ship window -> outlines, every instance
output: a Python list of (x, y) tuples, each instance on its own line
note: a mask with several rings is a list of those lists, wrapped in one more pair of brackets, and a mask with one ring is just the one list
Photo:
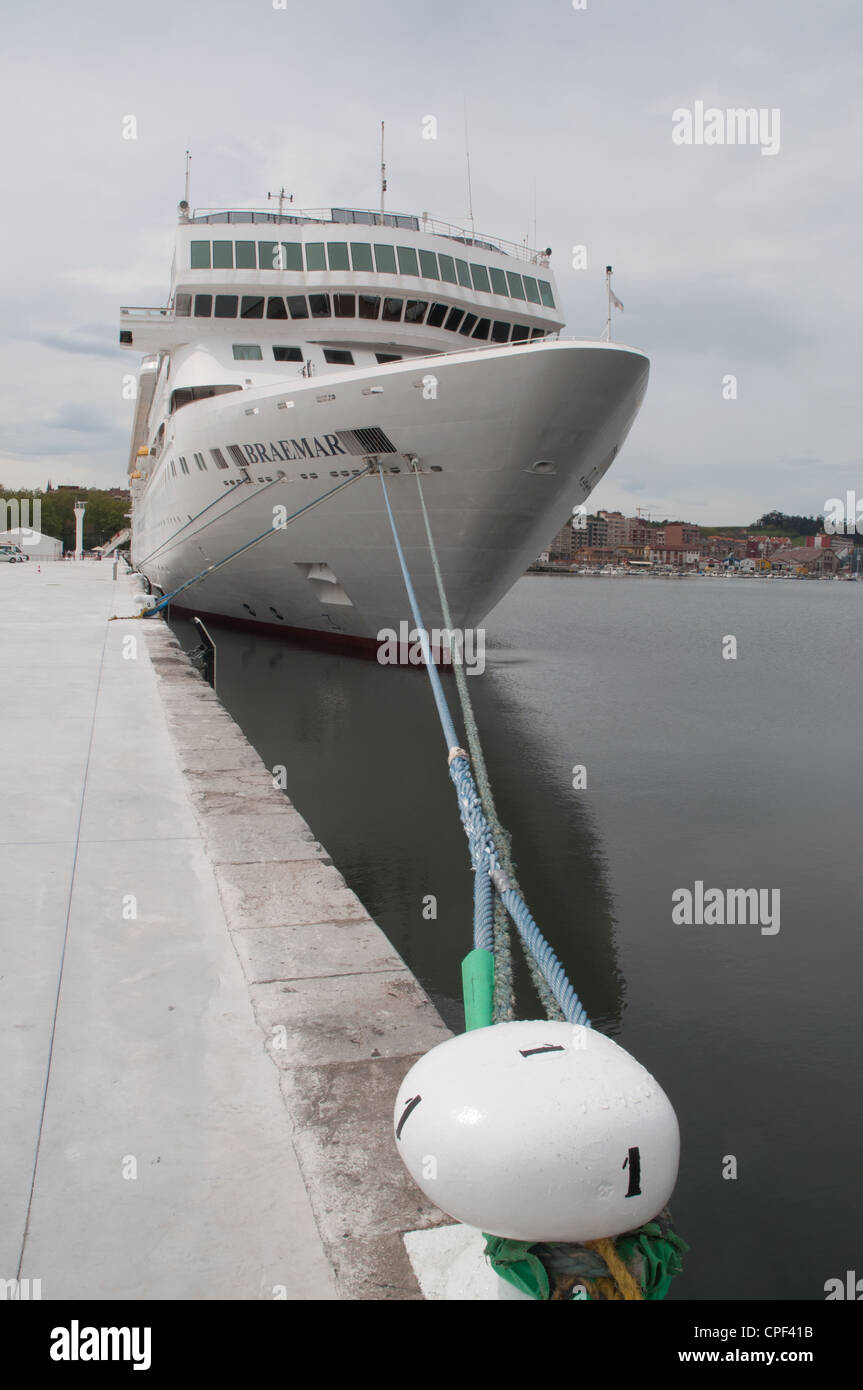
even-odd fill
[(549, 282), (538, 281), (542, 305), (553, 309), (555, 306), (553, 295)]
[(283, 320), (287, 318), (287, 313), (284, 299), (280, 296), (268, 297), (266, 315), (267, 319), (276, 319)]
[(212, 312), (212, 296), (208, 294), (199, 294), (195, 296), (194, 312), (196, 317), (210, 317)]
[(531, 339), (533, 340), (545, 337), (545, 330), (534, 328), (531, 333)]
[(403, 300), (398, 298), (384, 297), (381, 319), (385, 321), (395, 322), (400, 321), (402, 313)]
[(235, 295), (215, 295), (214, 317), (229, 318), (237, 317), (238, 297)]
[(252, 241), (237, 241), (235, 248), (235, 264), (237, 269), (257, 269), (256, 243)]
[(506, 296), (508, 293), (505, 274), (503, 270), (497, 267), (491, 266), (489, 270), (493, 292)]
[(397, 249), (399, 273), (417, 276), (419, 273), (418, 261), (416, 252), (413, 248), (398, 246)]
[(528, 301), (539, 305), (540, 300), (537, 282), (534, 278), (524, 275), (523, 281)]
[(200, 453), (196, 452), (194, 455), (194, 460), (199, 470), (206, 471), (207, 467), (206, 463), (203, 457)]
[(190, 315), (192, 296), (187, 293), (178, 293), (175, 298), (175, 315), (179, 317), (185, 317)]
[(460, 259), (456, 259), (456, 264), (458, 283), (463, 287), (471, 289), (472, 285), (468, 263)]
[(309, 302), (312, 318), (329, 317), (331, 312), (330, 303), (330, 295), (321, 293), (309, 295)]
[(480, 318), (477, 323), (472, 336), (476, 339), (488, 340), (490, 329), (490, 319), (486, 318)]
[(475, 314), (467, 313), (459, 329), (460, 333), (466, 336), (469, 336), (478, 320)]
[(434, 252), (423, 250), (419, 250), (419, 260), (422, 275), (428, 278), (439, 278), (437, 262), (437, 258)]
[(509, 323), (499, 321), (495, 321), (492, 326), (492, 331), (491, 336), (493, 342), (502, 343), (507, 343), (509, 339), (510, 327)]
[(477, 264), (471, 263), (470, 269), (473, 281), (473, 286), (477, 291), (484, 292), (490, 292), (490, 286), (487, 268)]
[(188, 475), (190, 470), (186, 461), (184, 457), (179, 457), (178, 460), (180, 467), (184, 474)]
[(311, 243), (305, 245), (306, 265), (306, 270), (326, 270), (326, 265), (324, 243)]
[(309, 317), (305, 296), (287, 296), (287, 305), (291, 319), (305, 319)]
[(279, 246), (279, 251), (277, 269), (289, 271), (303, 271), (302, 243), (296, 242), (281, 242)]
[(348, 248), (347, 243), (343, 242), (327, 242), (327, 251), (328, 265), (330, 270), (349, 270)]
[(169, 465), (169, 471), (171, 477), (176, 477), (176, 470), (175, 465), (172, 460)]
[(233, 344), (232, 348), (234, 360), (262, 360), (262, 350), (259, 345), (249, 344)]
[(210, 269), (210, 245), (209, 241), (191, 241), (191, 254), (190, 265), (192, 269), (202, 268)]
[(448, 255), (440, 254), (438, 258), (440, 267), (440, 277), (443, 281), (454, 284), (458, 283), (456, 273), (454, 259)]
[(324, 349), (324, 358), (327, 363), (338, 365), (353, 365), (354, 361), (353, 354), (346, 350)]
[(378, 317), (380, 305), (380, 297), (367, 294), (360, 294), (358, 297), (358, 316), (367, 319), (375, 319)]
[(530, 336), (530, 328), (522, 325), (514, 325), (512, 333), (512, 342), (525, 341), (529, 340)]
[(378, 272), (386, 272), (395, 273), (396, 269), (396, 260), (395, 251), (392, 245), (374, 244), (376, 268)]
[(364, 243), (355, 243), (351, 242), (350, 246), (353, 271), (373, 271), (373, 263), (371, 245)]
[(450, 310), (445, 326), (448, 331), (455, 331), (458, 327), (465, 312), (453, 306)]
[(243, 296), (241, 301), (240, 318), (259, 319), (263, 317), (264, 305), (264, 301), (263, 297), (257, 296)]
[(262, 241), (258, 243), (259, 249), (259, 267), (263, 270), (274, 270), (279, 271), (288, 268), (286, 263), (287, 259), (285, 246), (281, 243), (270, 241)]
[(523, 300), (525, 299), (524, 289), (521, 276), (516, 273), (507, 271), (507, 279), (511, 296)]
[(120, 330), (119, 340), (121, 344), (133, 344), (133, 333), (129, 330)]
[(172, 412), (192, 402), (243, 389), (237, 384), (216, 384), (178, 388), (171, 393), (170, 408)]
[(340, 293), (334, 295), (334, 311), (336, 317), (355, 317), (355, 295), (351, 293)]
[(445, 304), (433, 303), (427, 317), (426, 326), (435, 327), (442, 327), (448, 309)]
[(421, 324), (423, 322), (428, 305), (428, 301), (408, 300), (405, 307), (404, 320), (408, 322)]
[(301, 349), (293, 346), (287, 346), (273, 345), (273, 357), (277, 361), (303, 362), (303, 355)]
[(379, 353), (375, 353), (376, 360), (378, 364), (384, 364), (403, 360), (401, 356), (397, 354)]
[(229, 241), (213, 241), (213, 268), (228, 269), (233, 269), (233, 243)]
[(221, 469), (227, 469), (229, 466), (222, 453), (218, 448), (211, 448), (210, 451), (212, 457), (217, 467)]

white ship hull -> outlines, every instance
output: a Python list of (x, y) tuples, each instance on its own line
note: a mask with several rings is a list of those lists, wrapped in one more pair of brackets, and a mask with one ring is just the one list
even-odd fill
[[(631, 427), (647, 385), (648, 361), (641, 353), (612, 343), (545, 341), (521, 346), (472, 350), (256, 387), (188, 404), (172, 416), (165, 448), (189, 461), (216, 448), (230, 461), (229, 471), (192, 468), (165, 488), (149, 488), (133, 511), (132, 561), (166, 595), (265, 531), (267, 538), (177, 595), (176, 607), (199, 614), (366, 644), (410, 615), (378, 476), (366, 476), (282, 529), (273, 526), (275, 507), (294, 513), (367, 464), (359, 446), (347, 452), (342, 431), (380, 429), (397, 451), (377, 453), (427, 626), (441, 623), (411, 459), (417, 459), (455, 627), (476, 627), (603, 477)], [(241, 449), (246, 459), (246, 474), (236, 463)]]

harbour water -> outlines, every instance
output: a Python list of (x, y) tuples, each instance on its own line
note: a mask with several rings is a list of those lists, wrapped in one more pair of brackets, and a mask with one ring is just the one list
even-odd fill
[[(857, 1185), (863, 1142), (859, 1097), (861, 939), (859, 928), (860, 765), (858, 700), (862, 587), (840, 582), (580, 580), (525, 577), (487, 620), (487, 669), (469, 680), (501, 817), (511, 832), (521, 885), (537, 921), (556, 948), (596, 1027), (614, 1037), (653, 1072), (675, 1105), (683, 1134), (681, 1172), (672, 1207), (677, 1228), (691, 1248), (671, 1298), (823, 1300), (825, 1284), (861, 1264), (861, 1211)], [(460, 1028), (460, 959), (470, 947), (472, 879), (427, 675), (216, 628), (219, 696), (270, 767), (284, 767), (287, 791), (354, 890), (430, 993), (451, 1027)], [(707, 888), (770, 890), (780, 909), (772, 924), (681, 925), (672, 920), (674, 892)], [(198, 641), (189, 623), (172, 624), (186, 647)], [(525, 986), (520, 1016), (536, 1012)]]

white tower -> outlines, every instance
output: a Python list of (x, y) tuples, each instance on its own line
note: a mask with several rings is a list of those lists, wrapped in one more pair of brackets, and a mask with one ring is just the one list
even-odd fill
[(82, 557), (83, 521), (86, 508), (86, 502), (79, 500), (75, 502), (74, 508), (76, 521), (76, 526), (75, 559), (79, 561)]

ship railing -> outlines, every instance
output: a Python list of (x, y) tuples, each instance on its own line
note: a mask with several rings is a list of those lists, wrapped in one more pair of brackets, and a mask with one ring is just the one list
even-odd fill
[(398, 230), (413, 230), (454, 240), (469, 248), (495, 250), (515, 259), (547, 269), (549, 265), (549, 253), (491, 235), (473, 232), (459, 225), (424, 214), (420, 216), (386, 212), (382, 213), (378, 210), (337, 208), (300, 209), (279, 213), (266, 209), (251, 208), (240, 210), (221, 207), (195, 208), (190, 222), (260, 223), (302, 224), (307, 223), (376, 226), (385, 226)]

